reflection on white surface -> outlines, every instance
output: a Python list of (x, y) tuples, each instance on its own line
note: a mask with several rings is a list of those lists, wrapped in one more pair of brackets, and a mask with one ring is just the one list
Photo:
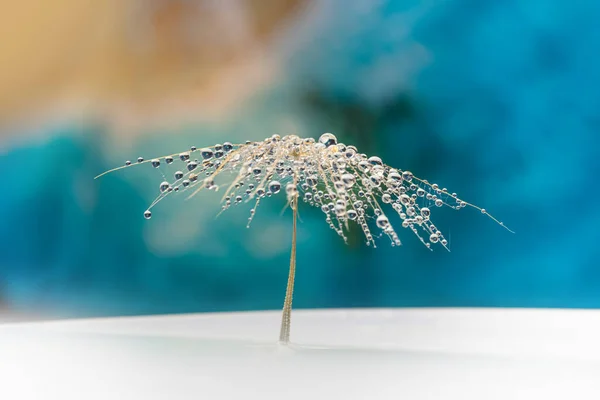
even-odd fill
[(600, 399), (600, 311), (572, 310), (392, 309), (388, 310), (302, 310), (293, 312), (292, 348), (276, 345), (280, 312), (267, 312), (163, 316), (7, 324), (0, 327), (0, 399), (268, 399), (273, 398), (396, 399), (550, 399), (570, 397), (574, 399)]

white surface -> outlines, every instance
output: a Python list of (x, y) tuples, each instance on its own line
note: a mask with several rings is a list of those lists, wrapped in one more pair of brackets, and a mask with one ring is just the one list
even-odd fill
[(545, 399), (600, 399), (600, 311), (582, 310), (463, 309), (382, 309), (378, 310), (294, 310), (292, 322), (292, 340), (295, 344), (290, 348), (277, 345), (280, 312), (181, 315), (44, 322), (0, 325), (0, 399), (322, 399)]

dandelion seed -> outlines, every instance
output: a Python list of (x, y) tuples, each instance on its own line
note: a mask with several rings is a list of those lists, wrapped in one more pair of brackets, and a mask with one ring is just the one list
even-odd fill
[[(180, 168), (173, 174), (174, 182), (163, 181), (159, 186), (159, 194), (143, 214), (146, 219), (151, 219), (153, 208), (173, 193), (187, 193), (191, 198), (204, 189), (217, 191), (222, 184), (228, 184), (223, 196), (221, 212), (243, 202), (254, 201), (247, 224), (249, 228), (262, 199), (279, 194), (284, 187), (288, 205), (293, 211), (293, 234), (289, 276), (279, 341), (288, 344), (291, 318), (291, 307), (295, 273), (296, 235), (296, 223), (299, 199), (310, 206), (320, 208), (329, 227), (347, 242), (347, 234), (353, 224), (362, 231), (367, 244), (376, 247), (376, 238), (387, 237), (393, 246), (402, 245), (398, 235), (383, 206), (396, 213), (401, 221), (400, 227), (409, 230), (430, 250), (439, 245), (447, 249), (449, 242), (431, 220), (431, 207), (447, 207), (458, 210), (468, 206), (476, 209), (508, 230), (506, 226), (485, 210), (460, 199), (457, 194), (414, 176), (412, 172), (399, 170), (386, 165), (379, 157), (360, 154), (355, 147), (339, 143), (332, 133), (324, 133), (317, 142), (311, 138), (304, 139), (294, 135), (282, 136), (274, 135), (261, 141), (238, 144), (226, 143), (198, 149), (194, 146), (188, 151), (149, 160), (156, 169), (163, 157), (167, 166), (179, 161), (186, 168)], [(99, 175), (148, 162), (139, 156), (137, 164), (127, 161), (125, 165)], [(201, 161), (191, 158), (197, 152)]]

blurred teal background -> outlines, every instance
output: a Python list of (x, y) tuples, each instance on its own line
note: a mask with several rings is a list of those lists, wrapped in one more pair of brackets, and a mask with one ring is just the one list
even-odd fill
[[(456, 192), (466, 200), (489, 210), (517, 233), (511, 234), (474, 210), (439, 210), (435, 223), (450, 236), (452, 252), (428, 251), (409, 231), (400, 231), (403, 247), (393, 249), (385, 239), (372, 250), (356, 230), (348, 246), (329, 229), (319, 209), (300, 208), (295, 306), (300, 308), (438, 306), (501, 307), (600, 307), (600, 270), (598, 189), (600, 136), (600, 3), (594, 1), (355, 0), (216, 1), (200, 0), (109, 1), (72, 7), (64, 0), (51, 17), (40, 0), (39, 6), (5, 12), (3, 26), (14, 20), (11, 44), (0, 50), (8, 67), (0, 75), (0, 173), (4, 188), (0, 203), (0, 305), (6, 315), (30, 318), (274, 309), (282, 307), (289, 257), (292, 218), (281, 195), (262, 203), (250, 230), (245, 228), (250, 205), (235, 208), (217, 217), (220, 193), (205, 193), (186, 202), (185, 196), (172, 196), (155, 208), (152, 221), (141, 216), (156, 194), (161, 176), (147, 164), (93, 180), (98, 173), (141, 156), (148, 158), (227, 141), (260, 140), (275, 133), (317, 137), (324, 132), (334, 132), (340, 141)], [(65, 35), (47, 35), (43, 23), (62, 26)], [(30, 24), (40, 31), (25, 32)]]

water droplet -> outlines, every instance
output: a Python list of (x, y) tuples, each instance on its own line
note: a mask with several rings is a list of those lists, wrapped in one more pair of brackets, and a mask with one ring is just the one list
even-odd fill
[(381, 184), (381, 177), (378, 175), (373, 175), (369, 177), (370, 184), (371, 186), (376, 187), (380, 186)]
[(150, 219), (152, 216), (152, 212), (150, 210), (146, 210), (144, 213), (144, 218), (146, 219)]
[(441, 207), (443, 205), (443, 201), (441, 199), (437, 199), (435, 200), (435, 204), (437, 207)]
[(306, 182), (309, 186), (313, 187), (317, 186), (318, 182), (318, 176), (316, 175), (311, 175), (306, 178)]
[(176, 180), (182, 179), (184, 175), (182, 171), (178, 171), (176, 172), (175, 172), (174, 176)]
[(198, 165), (199, 164), (194, 161), (192, 161), (188, 163), (187, 166), (188, 171), (193, 171)]
[(144, 158), (142, 157), (138, 157), (137, 161), (138, 163), (142, 163), (144, 160)]
[(208, 148), (202, 148), (200, 151), (200, 153), (203, 159), (206, 160), (210, 159), (212, 158), (214, 154), (212, 149)]
[(430, 216), (430, 209), (426, 207), (422, 207), (420, 211), (423, 218), (428, 219)]
[(131, 164), (131, 160), (130, 162), (129, 160), (125, 162), (125, 164), (126, 166), (130, 166)]
[(373, 156), (369, 158), (368, 161), (371, 165), (375, 165), (382, 166), (383, 164), (382, 159), (376, 156)]
[(349, 210), (348, 209), (347, 214), (348, 219), (352, 220), (356, 220), (358, 213), (354, 210)]
[(223, 150), (226, 152), (232, 151), (233, 147), (232, 143), (228, 142), (225, 142), (223, 145)]
[(159, 186), (160, 191), (164, 193), (165, 192), (170, 188), (170, 184), (168, 182), (164, 181)]
[(150, 161), (152, 162), (151, 163), (154, 168), (158, 168), (160, 165), (160, 160), (158, 159), (154, 159)]
[(323, 144), (325, 147), (329, 147), (337, 144), (337, 139), (333, 134), (329, 133), (325, 133), (321, 135), (319, 139), (319, 143)]
[(430, 242), (435, 243), (437, 243), (439, 241), (439, 237), (436, 233), (432, 233), (434, 234), (431, 234), (429, 240), (430, 238)]
[(281, 187), (281, 185), (279, 181), (271, 181), (268, 186), (271, 193), (276, 194), (280, 191)]
[(389, 194), (385, 193), (386, 194), (383, 194), (381, 198), (384, 203), (389, 204), (392, 202), (392, 198)]
[(403, 179), (408, 182), (411, 182), (413, 178), (413, 174), (409, 171), (404, 171), (402, 174)]
[(173, 163), (173, 157), (169, 156), (165, 157), (165, 161), (168, 165), (169, 164)]
[(390, 223), (389, 222), (388, 218), (384, 215), (380, 215), (377, 219), (376, 222), (377, 226), (382, 229), (384, 229), (388, 227)]
[(347, 173), (348, 174), (343, 174), (341, 178), (343, 183), (347, 189), (348, 189), (352, 188), (355, 184), (356, 182), (356, 178), (353, 174)]

